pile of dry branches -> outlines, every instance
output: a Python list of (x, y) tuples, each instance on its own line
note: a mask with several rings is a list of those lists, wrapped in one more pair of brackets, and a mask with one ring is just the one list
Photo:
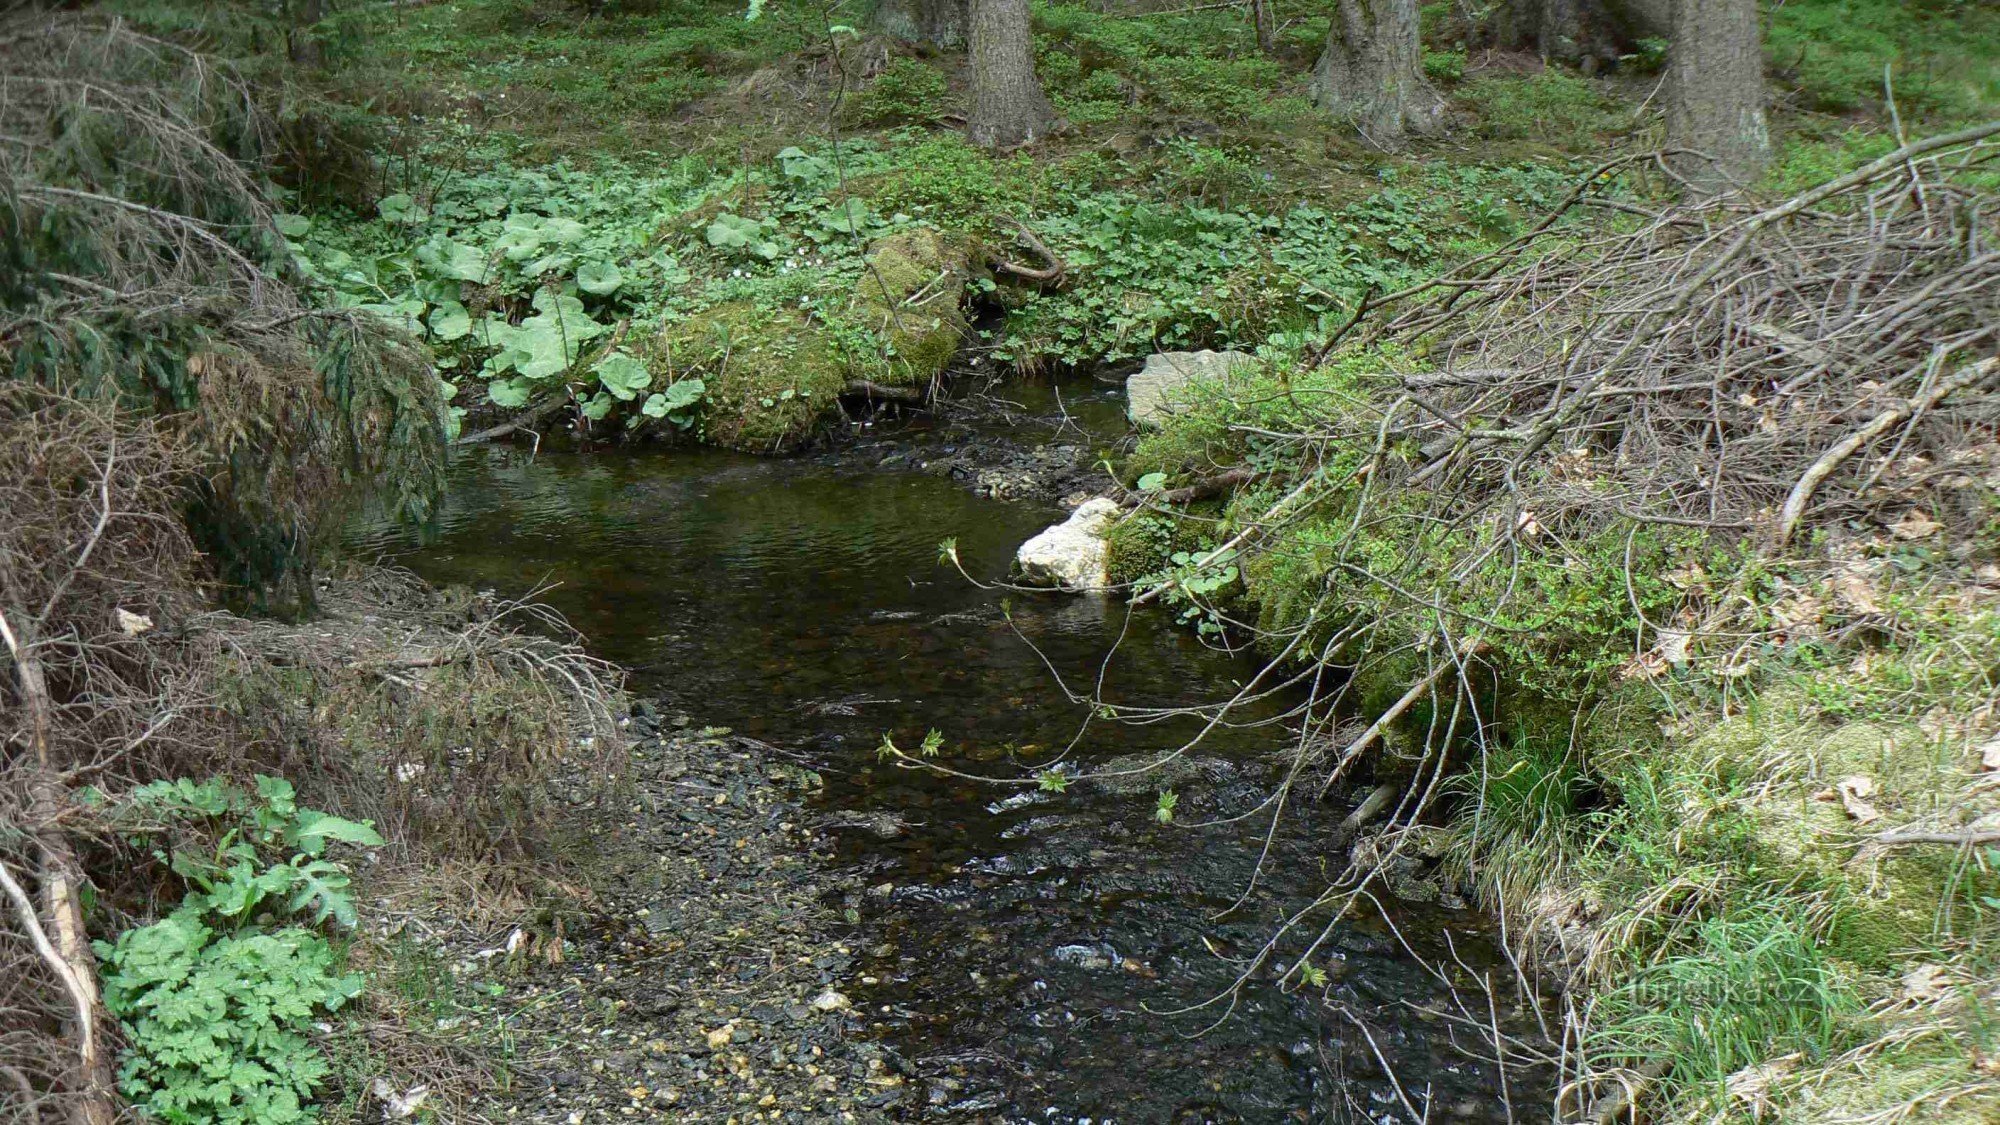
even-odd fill
[(532, 606), (481, 599), (453, 602), (403, 574), (375, 570), (322, 581), (328, 616), (300, 623), (245, 619), (211, 609), (199, 560), (182, 526), (193, 455), (169, 424), (18, 381), (0, 380), (0, 696), (0, 1118), (108, 1122), (118, 1112), (113, 1073), (118, 1027), (100, 1010), (92, 938), (107, 938), (174, 895), (173, 879), (115, 832), (120, 795), (157, 778), (287, 774), (315, 806), (377, 823), (392, 845), (378, 858), (413, 868), (455, 859), (506, 892), (547, 859), (558, 807), (589, 796), (619, 769), (620, 675), (583, 651), (556, 618)]
[[(1504, 496), (1515, 522), (1544, 524), (1576, 510), (1629, 520), (1755, 531), (1782, 549), (1805, 524), (1858, 515), (1882, 465), (1905, 453), (1939, 460), (1999, 422), (2000, 342), (2000, 212), (1986, 167), (2000, 152), (1997, 122), (1904, 145), (1855, 171), (1766, 209), (1728, 201), (1652, 210), (1604, 194), (1624, 161), (1600, 169), (1549, 219), (1512, 245), (1453, 274), (1371, 304), (1392, 314), (1364, 324), (1364, 343), (1397, 343), (1431, 356), (1438, 373), (1404, 377), (1393, 411), (1397, 432), (1421, 451), (1406, 480), (1456, 502)], [(1576, 206), (1621, 212), (1608, 233), (1579, 235), (1556, 220)], [(1941, 489), (1937, 516), (1964, 522), (1984, 517)]]
[(370, 315), (315, 307), (276, 225), (266, 173), (275, 145), (274, 130), (248, 83), (197, 53), (122, 25), (32, 9), (0, 21), (0, 310), (0, 374), (166, 416), (202, 461), (196, 539), (225, 577), (255, 601), (282, 580), (298, 578), (359, 491), (374, 487), (412, 514), (422, 514), (441, 484), (444, 405), (423, 350)]

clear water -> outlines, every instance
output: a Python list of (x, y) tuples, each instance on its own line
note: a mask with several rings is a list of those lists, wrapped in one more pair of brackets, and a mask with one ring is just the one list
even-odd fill
[[(921, 427), (869, 438), (840, 457), (772, 461), (711, 452), (477, 450), (460, 457), (437, 533), (425, 544), (391, 527), (362, 528), (354, 545), (387, 554), (431, 580), (520, 594), (539, 586), (601, 654), (634, 670), (636, 687), (710, 722), (809, 754), (828, 779), (823, 814), (842, 824), (838, 860), (856, 884), (849, 943), (868, 952), (856, 998), (876, 1034), (927, 1078), (896, 1112), (911, 1118), (1092, 1122), (1385, 1120), (1406, 1117), (1393, 1084), (1362, 1035), (1320, 995), (1281, 992), (1267, 968), (1227, 1000), (1169, 1015), (1223, 995), (1280, 918), (1310, 902), (1343, 861), (1324, 841), (1345, 805), (1300, 809), (1282, 823), (1253, 894), (1248, 888), (1268, 821), (1257, 816), (1203, 829), (1190, 825), (1251, 809), (1266, 794), (1286, 733), (1274, 727), (1225, 728), (1205, 740), (1172, 784), (1181, 797), (1175, 824), (1158, 824), (1151, 779), (1120, 793), (1085, 783), (1060, 794), (958, 781), (880, 763), (874, 751), (885, 732), (911, 748), (933, 727), (946, 739), (941, 761), (987, 776), (1016, 776), (1064, 751), (1080, 766), (1176, 748), (1194, 732), (1193, 720), (1134, 726), (1106, 722), (1064, 696), (1055, 674), (1124, 702), (1175, 705), (1214, 700), (1257, 671), (1252, 659), (1208, 649), (1161, 613), (1102, 598), (984, 591), (939, 561), (939, 541), (952, 536), (971, 575), (999, 579), (1019, 542), (1063, 515), (1051, 505), (987, 500), (945, 477), (875, 467), (892, 440), (906, 465), (947, 444), (994, 435)], [(1333, 974), (1326, 995), (1365, 1018), (1405, 1095), (1440, 1119), (1508, 1120), (1494, 1068), (1454, 1046), (1444, 1021), (1421, 1013), (1446, 991), (1378, 918), (1340, 921), (1321, 961)], [(1002, 388), (1029, 415), (1009, 422), (1007, 437), (1034, 442), (1087, 425), (1086, 440), (1108, 440), (1121, 421), (1115, 396), (1085, 383), (1058, 400), (1047, 388)], [(1480, 918), (1392, 904), (1393, 927), (1426, 958), (1445, 961), (1447, 938), (1475, 969), (1493, 963)]]

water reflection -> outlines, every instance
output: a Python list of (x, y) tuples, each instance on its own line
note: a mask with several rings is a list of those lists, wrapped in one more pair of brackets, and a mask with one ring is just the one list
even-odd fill
[[(708, 721), (815, 754), (826, 766), (828, 811), (861, 827), (838, 833), (872, 990), (861, 998), (883, 1034), (928, 1080), (902, 1112), (1043, 1121), (1284, 1121), (1387, 1115), (1393, 1090), (1372, 1055), (1316, 998), (1283, 995), (1264, 974), (1238, 996), (1233, 1019), (1194, 1037), (1220, 1010), (1158, 1014), (1223, 992), (1278, 920), (1324, 887), (1328, 815), (1302, 809), (1277, 832), (1257, 893), (1230, 910), (1249, 882), (1268, 822), (1256, 816), (1207, 831), (1181, 825), (1253, 808), (1268, 791), (1280, 730), (1222, 729), (1166, 779), (1056, 793), (968, 784), (881, 764), (872, 752), (885, 731), (911, 746), (932, 727), (945, 735), (944, 760), (974, 771), (1011, 775), (1067, 746), (1081, 764), (1156, 753), (1191, 736), (1192, 721), (1132, 727), (1103, 722), (1056, 690), (1049, 666), (1082, 684), (1103, 672), (1107, 694), (1127, 703), (1174, 704), (1220, 697), (1255, 671), (1247, 661), (1208, 649), (1163, 616), (1104, 599), (981, 591), (939, 561), (939, 541), (952, 536), (971, 574), (1001, 576), (1016, 544), (1062, 514), (1047, 506), (989, 501), (939, 477), (706, 453), (491, 451), (461, 457), (435, 540), (419, 549), (406, 533), (378, 525), (357, 532), (355, 547), (391, 553), (430, 580), (520, 593), (537, 585), (603, 655), (634, 669), (639, 686)], [(1409, 1009), (1440, 990), (1380, 924), (1343, 923), (1327, 960), (1334, 995), (1383, 1017), (1378, 1037), (1404, 1083), (1434, 1089), (1441, 1114), (1502, 1121), (1494, 1078)], [(1449, 930), (1479, 949), (1471, 918), (1403, 912), (1398, 924), (1435, 954)], [(1180, 794), (1176, 825), (1157, 822), (1154, 790), (1169, 784)]]

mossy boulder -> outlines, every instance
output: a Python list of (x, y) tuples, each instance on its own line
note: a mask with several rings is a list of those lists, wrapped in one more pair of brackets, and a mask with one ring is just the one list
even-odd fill
[(943, 372), (963, 340), (967, 325), (960, 307), (966, 284), (968, 253), (965, 243), (927, 228), (887, 236), (874, 244), (845, 302), (829, 302), (813, 313), (797, 307), (736, 300), (713, 305), (667, 327), (658, 338), (654, 361), (679, 375), (700, 374), (707, 386), (702, 435), (708, 442), (751, 453), (782, 453), (807, 443), (837, 416), (840, 398), (857, 380), (890, 387), (917, 387)]
[(781, 453), (800, 445), (838, 408), (838, 399), (849, 380), (848, 365), (827, 329), (797, 308), (763, 306), (739, 299), (710, 307), (668, 328), (661, 336), (661, 357), (682, 372), (699, 371), (707, 384), (706, 403), (702, 417), (702, 435), (708, 442), (748, 452)]
[(941, 373), (960, 347), (968, 327), (962, 309), (970, 254), (966, 241), (928, 228), (918, 228), (879, 239), (870, 249), (867, 266), (858, 280), (849, 313), (881, 341), (881, 372), (859, 376), (898, 386), (918, 386)]

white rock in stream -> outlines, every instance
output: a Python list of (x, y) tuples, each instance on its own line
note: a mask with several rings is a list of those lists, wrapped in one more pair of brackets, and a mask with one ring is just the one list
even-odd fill
[(1243, 352), (1204, 350), (1200, 351), (1157, 353), (1149, 357), (1141, 370), (1127, 378), (1128, 419), (1137, 425), (1156, 425), (1186, 403), (1188, 386), (1197, 381), (1228, 381), (1239, 368), (1256, 362), (1253, 357)]
[(1085, 502), (1064, 522), (1051, 527), (1025, 542), (1016, 553), (1015, 572), (1022, 583), (1076, 592), (1099, 591), (1108, 587), (1106, 532), (1117, 522), (1123, 510), (1115, 501), (1100, 497)]

